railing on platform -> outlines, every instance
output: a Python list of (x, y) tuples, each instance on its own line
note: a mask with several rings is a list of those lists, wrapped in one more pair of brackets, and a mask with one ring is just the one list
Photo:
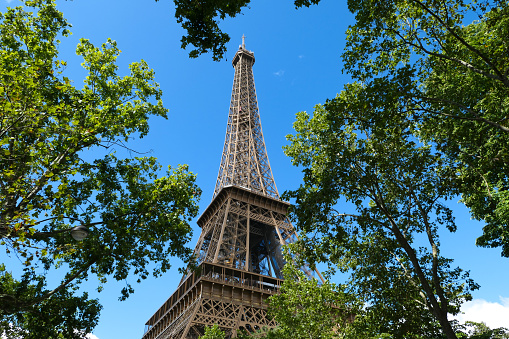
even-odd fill
[(183, 296), (202, 279), (221, 283), (227, 285), (231, 285), (250, 289), (264, 293), (274, 294), (278, 292), (282, 284), (283, 280), (225, 266), (218, 264), (203, 262), (193, 271), (187, 277), (180, 285), (177, 289), (148, 321), (145, 325), (145, 329), (144, 333), (147, 333), (165, 314), (171, 310), (174, 305), (178, 303)]

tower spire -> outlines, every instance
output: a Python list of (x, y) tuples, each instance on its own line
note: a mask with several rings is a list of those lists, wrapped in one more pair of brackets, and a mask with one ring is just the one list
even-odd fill
[(245, 36), (243, 35), (241, 48), (237, 51), (233, 59), (232, 64), (235, 71), (225, 141), (220, 166), (213, 197), (217, 196), (223, 187), (231, 185), (241, 187), (260, 194), (278, 199), (279, 196), (270, 165), (263, 136), (252, 68), (255, 62), (254, 53), (245, 49)]
[(245, 35), (243, 35), (242, 38), (242, 49), (245, 49)]

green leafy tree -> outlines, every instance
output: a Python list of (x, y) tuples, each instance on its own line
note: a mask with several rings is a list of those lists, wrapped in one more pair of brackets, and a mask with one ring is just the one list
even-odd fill
[[(414, 125), (406, 118), (406, 107), (397, 100), (390, 102), (384, 99), (385, 111), (373, 110), (364, 99), (372, 94), (362, 85), (355, 83), (350, 85), (335, 99), (322, 106), (316, 106), (312, 119), (307, 113), (299, 113), (294, 127), (297, 133), (288, 137), (291, 143), (284, 152), (291, 157), (294, 164), (304, 166), (304, 183), (297, 190), (286, 193), (286, 197), (297, 200), (293, 212), (298, 221), (297, 226), (303, 234), (301, 252), (313, 262), (322, 261), (351, 274), (347, 286), (366, 303), (365, 316), (358, 318), (357, 322), (368, 321), (374, 333), (389, 333), (397, 337), (433, 337), (443, 332), (449, 338), (457, 338), (446, 315), (457, 313), (462, 302), (471, 298), (469, 292), (477, 287), (460, 268), (451, 268), (451, 261), (440, 254), (439, 230), (447, 228), (450, 232), (456, 229), (452, 212), (446, 205), (446, 201), (455, 195), (450, 189), (454, 176), (454, 169), (442, 164), (441, 156), (429, 146), (420, 144), (414, 138)], [(354, 206), (355, 212), (341, 210), (343, 199)]]
[(283, 269), (284, 281), (281, 288), (281, 293), (269, 298), (269, 312), (279, 324), (277, 328), (269, 332), (268, 338), (292, 338), (296, 339), (313, 338), (340, 338), (347, 332), (349, 323), (360, 310), (360, 306), (355, 299), (344, 291), (344, 286), (339, 286), (326, 280), (322, 285), (317, 279), (308, 279), (304, 273), (299, 269), (298, 256), (291, 257), (289, 251), (285, 249), (285, 256), (287, 263)]
[[(469, 299), (468, 290), (476, 287), (461, 270), (450, 268), (451, 261), (440, 255), (438, 233), (441, 229), (455, 230), (454, 220), (444, 201), (460, 194), (474, 217), (488, 222), (478, 244), (485, 246), (502, 246), (502, 255), (507, 256), (508, 232), (507, 111), (508, 86), (507, 1), (481, 1), (477, 2), (398, 0), (381, 2), (363, 1), (349, 2), (349, 8), (356, 16), (356, 24), (349, 28), (344, 58), (345, 68), (358, 82), (347, 86), (341, 94), (323, 107), (317, 107), (312, 118), (304, 113), (299, 114), (295, 126), (296, 132), (287, 151), (296, 164), (304, 166), (304, 185), (286, 196), (296, 199), (297, 224), (309, 237), (304, 239), (310, 247), (306, 254), (337, 264), (340, 269), (353, 269), (350, 282), (369, 303), (366, 323), (375, 326), (374, 333), (388, 333), (397, 337), (419, 336), (430, 337), (442, 332), (449, 338), (455, 338), (454, 330), (447, 320), (447, 313), (456, 313), (462, 301)], [(340, 212), (335, 209), (341, 198), (355, 205), (356, 213)], [(480, 19), (464, 27), (465, 20), (472, 19)]]
[(484, 322), (479, 323), (477, 322), (468, 321), (463, 324), (459, 333), (459, 338), (480, 339), (505, 339), (509, 338), (509, 329), (501, 327), (494, 329), (489, 328)]
[[(196, 47), (188, 53), (191, 58), (195, 58), (204, 53), (212, 52), (212, 56), (215, 61), (219, 61), (223, 58), (226, 51), (226, 45), (230, 40), (229, 35), (220, 29), (219, 23), (227, 17), (233, 18), (240, 14), (243, 8), (248, 8), (251, 0), (203, 0), (199, 1), (189, 0), (173, 0), (175, 7), (175, 17), (178, 23), (186, 30), (186, 34), (181, 39), (181, 47), (184, 49), (190, 45)], [(321, 0), (295, 0), (294, 2), (296, 7), (307, 6), (318, 3)]]
[[(247, 339), (252, 338), (304, 339), (313, 338), (329, 339), (343, 337), (348, 330), (349, 324), (360, 309), (360, 305), (352, 296), (345, 293), (344, 288), (328, 281), (321, 284), (317, 279), (309, 279), (300, 268), (304, 263), (298, 260), (299, 255), (291, 255), (290, 248), (285, 248), (285, 258), (287, 262), (282, 271), (284, 280), (279, 294), (274, 295), (269, 298), (268, 312), (279, 325), (273, 329), (262, 328), (253, 333), (237, 333), (238, 337)], [(216, 324), (212, 327), (206, 329), (205, 334), (201, 339), (224, 338), (224, 334)]]
[(347, 45), (344, 54), (345, 70), (369, 89), (370, 95), (366, 97), (366, 103), (381, 112), (395, 100), (406, 106), (406, 119), (416, 125), (415, 136), (433, 145), (456, 170), (456, 179), (451, 185), (451, 190), (457, 189), (462, 196), (462, 200), (470, 209), (474, 218), (485, 221), (484, 234), (476, 241), (480, 246), (501, 247), (503, 256), (509, 256), (508, 144), (509, 138), (508, 112), (509, 84), (509, 43), (507, 37), (509, 33), (509, 4), (505, 1), (475, 1), (467, 2), (452, 0), (441, 2), (430, 0), (403, 0), (378, 2), (360, 1), (350, 3), (350, 9), (356, 16), (356, 24), (347, 31)]
[[(116, 59), (120, 52), (114, 41), (109, 40), (99, 48), (87, 40), (81, 40), (76, 51), (83, 59), (83, 66), (88, 73), (80, 90), (64, 74), (65, 62), (58, 59), (58, 39), (68, 36), (70, 26), (51, 0), (26, 0), (23, 7), (9, 8), (0, 17), (0, 247), (23, 267), (22, 273), (16, 277), (6, 265), (0, 266), (0, 312), (1, 330), (8, 337), (22, 334), (26, 337), (82, 337), (96, 325), (100, 308), (98, 301), (89, 299), (86, 293), (76, 297), (80, 282), (92, 275), (97, 276), (102, 284), (108, 279), (123, 280), (132, 275), (138, 283), (149, 275), (158, 276), (169, 269), (171, 256), (188, 262), (192, 252), (186, 245), (191, 233), (189, 222), (197, 213), (197, 200), (201, 191), (195, 186), (195, 176), (184, 166), (168, 169), (166, 176), (158, 177), (160, 167), (154, 157), (118, 158), (110, 148), (120, 146), (132, 136), (144, 137), (149, 131), (148, 118), (152, 115), (166, 118), (167, 111), (162, 104), (160, 87), (154, 80), (154, 73), (143, 60), (130, 65), (130, 75), (122, 77), (117, 74)], [(88, 238), (80, 242), (73, 240), (69, 230), (77, 226), (89, 228)], [(62, 281), (54, 286), (49, 286), (45, 277), (56, 269), (65, 270)], [(126, 298), (134, 289), (128, 284), (122, 291), (121, 299)]]
[(224, 1), (206, 0), (202, 1), (182, 0), (174, 0), (175, 8), (175, 16), (178, 22), (188, 33), (181, 38), (181, 46), (184, 50), (189, 44), (195, 47), (189, 54), (190, 58), (195, 58), (203, 53), (212, 52), (213, 59), (217, 61), (222, 59), (226, 50), (226, 45), (230, 39), (229, 35), (221, 31), (219, 27), (219, 21), (223, 20), (227, 17), (234, 17), (241, 13), (242, 8), (247, 6), (251, 0), (232, 0)]
[(477, 239), (477, 244), (486, 247), (501, 247), (502, 256), (509, 257), (509, 74), (509, 6), (504, 2), (482, 15), (478, 21), (457, 30), (457, 39), (452, 32), (447, 34), (441, 54), (454, 55), (454, 58), (446, 59), (441, 56), (428, 56), (428, 63), (432, 64), (427, 78), (423, 81), (422, 98), (427, 101), (427, 114), (422, 114), (421, 130), (419, 136), (435, 144), (438, 149), (445, 153), (450, 161), (459, 163), (457, 184), (462, 195), (462, 200), (470, 209), (474, 218), (485, 222), (483, 235)]
[(211, 327), (207, 327), (206, 326), (204, 335), (199, 338), (201, 339), (225, 339), (225, 333), (221, 330), (217, 324), (216, 324)]

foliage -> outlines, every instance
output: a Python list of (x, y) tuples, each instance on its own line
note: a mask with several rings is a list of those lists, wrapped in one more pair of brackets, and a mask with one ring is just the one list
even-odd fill
[(207, 327), (206, 326), (204, 335), (199, 338), (201, 339), (224, 339), (225, 337), (225, 333), (221, 330), (217, 324), (216, 324), (211, 327)]
[[(89, 299), (88, 293), (84, 292), (81, 296), (75, 296), (72, 290), (61, 289), (50, 298), (43, 300), (35, 307), (26, 312), (16, 312), (10, 313), (2, 311), (2, 320), (0, 324), (0, 333), (8, 334), (10, 338), (25, 338), (29, 339), (50, 338), (75, 338), (79, 333), (79, 338), (90, 332), (97, 325), (101, 306), (98, 301)], [(35, 298), (40, 287), (33, 282), (43, 284), (44, 280), (39, 276), (33, 276), (31, 281), (26, 280), (18, 281), (14, 280), (11, 275), (5, 273), (5, 265), (0, 266), (0, 284), (4, 298), (22, 293), (26, 298), (30, 297)]]
[(431, 141), (453, 161), (459, 162), (458, 185), (462, 194), (462, 200), (471, 210), (473, 218), (485, 221), (484, 234), (477, 240), (477, 244), (486, 247), (502, 247), (502, 256), (509, 257), (509, 148), (509, 80), (508, 76), (509, 64), (509, 8), (506, 3), (489, 11), (478, 21), (459, 30), (465, 44), (448, 35), (443, 48), (447, 51), (453, 50), (456, 58), (468, 63), (468, 67), (462, 66), (455, 61), (443, 61), (436, 57), (429, 57), (432, 69), (425, 82), (425, 95), (431, 98), (429, 106), (433, 113), (424, 115), (421, 132), (421, 137)]
[[(502, 0), (476, 0), (468, 2), (461, 0), (395, 0), (376, 2), (370, 0), (352, 1), (347, 2), (357, 21), (347, 32), (347, 44), (343, 57), (345, 71), (369, 87), (378, 89), (368, 100), (378, 101), (382, 98), (397, 97), (403, 102), (412, 103), (408, 106), (409, 118), (421, 127), (415, 135), (431, 143), (446, 156), (451, 163), (460, 164), (455, 186), (462, 195), (462, 201), (469, 207), (474, 218), (486, 222), (484, 233), (476, 242), (480, 246), (501, 247), (503, 256), (509, 257), (508, 133), (509, 63), (509, 2)], [(214, 60), (222, 59), (229, 36), (218, 28), (219, 20), (238, 15), (251, 1), (198, 2), (188, 0), (175, 2), (177, 19), (188, 32), (183, 38), (183, 48), (192, 43), (197, 48), (189, 53), (193, 57), (212, 50)], [(295, 0), (296, 8), (319, 4), (319, 0)], [(392, 88), (391, 92), (385, 92), (384, 87)]]
[[(204, 53), (212, 52), (212, 56), (215, 61), (219, 61), (223, 58), (226, 51), (226, 45), (230, 40), (230, 36), (219, 29), (219, 21), (223, 20), (227, 17), (235, 17), (241, 13), (242, 9), (249, 6), (251, 0), (225, 0), (221, 1), (209, 0), (196, 1), (192, 0), (173, 0), (176, 8), (175, 14), (178, 24), (179, 22), (186, 31), (186, 35), (181, 38), (181, 47), (185, 49), (188, 45), (192, 45), (196, 48), (189, 53), (190, 58), (195, 58)], [(296, 8), (304, 6), (308, 7), (312, 4), (316, 4), (321, 0), (294, 0)]]
[(351, 296), (346, 294), (343, 287), (327, 281), (321, 284), (315, 279), (308, 279), (301, 270), (296, 256), (291, 257), (289, 251), (285, 249), (285, 256), (287, 263), (283, 269), (284, 281), (281, 288), (281, 293), (270, 297), (269, 312), (278, 323), (278, 327), (269, 333), (268, 338), (286, 338), (290, 339), (319, 338), (337, 338), (339, 333), (346, 332), (351, 318), (359, 311), (360, 307)]
[[(275, 329), (264, 328), (252, 333), (238, 333), (238, 337), (247, 339), (252, 338), (296, 339), (313, 338), (338, 338), (339, 333), (344, 334), (349, 326), (349, 322), (360, 309), (360, 304), (344, 292), (344, 287), (327, 281), (322, 284), (315, 279), (308, 279), (300, 269), (303, 263), (299, 260), (298, 256), (291, 253), (289, 248), (285, 248), (285, 258), (287, 262), (282, 271), (284, 279), (281, 289), (281, 293), (269, 297), (269, 315), (273, 317), (278, 325)], [(224, 338), (224, 333), (215, 325), (210, 328), (206, 328), (205, 335), (200, 339)]]
[[(461, 302), (469, 298), (468, 291), (477, 287), (461, 269), (451, 267), (451, 260), (440, 256), (439, 230), (456, 230), (453, 216), (445, 201), (460, 195), (474, 218), (485, 222), (484, 233), (477, 241), (479, 246), (500, 247), (503, 256), (509, 257), (509, 174), (508, 170), (509, 44), (509, 3), (504, 0), (445, 0), (390, 0), (386, 1), (349, 0), (348, 5), (357, 22), (347, 30), (347, 44), (343, 56), (344, 70), (356, 80), (336, 98), (317, 108), (312, 118), (304, 113), (298, 114), (295, 132), (287, 151), (297, 165), (304, 166), (304, 183), (298, 190), (288, 193), (287, 197), (296, 199), (295, 218), (306, 236), (301, 251), (309, 257), (330, 262), (345, 271), (351, 270), (351, 282), (369, 303), (365, 314), (357, 318), (373, 328), (369, 331), (399, 336), (434, 336), (443, 330), (448, 337), (456, 337), (446, 315), (457, 312)], [(336, 204), (344, 200), (355, 204), (356, 213), (335, 211)], [(320, 1), (295, 1), (296, 6), (316, 4)], [(230, 1), (222, 1), (216, 8), (226, 7)]]
[[(80, 283), (94, 273), (104, 284), (110, 276), (118, 281), (134, 275), (139, 283), (150, 274), (158, 276), (170, 268), (170, 256), (176, 256), (188, 262), (192, 251), (186, 245), (191, 233), (189, 222), (197, 213), (197, 200), (200, 192), (195, 183), (195, 177), (184, 165), (168, 170), (166, 177), (157, 177), (160, 166), (154, 157), (118, 158), (111, 149), (120, 146), (132, 136), (145, 136), (149, 130), (148, 117), (152, 115), (166, 118), (166, 110), (162, 104), (160, 87), (154, 80), (154, 73), (143, 60), (130, 65), (130, 75), (120, 77), (115, 61), (120, 52), (114, 41), (110, 40), (99, 48), (87, 40), (81, 40), (76, 51), (84, 60), (82, 65), (88, 73), (82, 89), (74, 87), (72, 81), (64, 76), (65, 61), (58, 60), (58, 39), (69, 35), (69, 25), (51, 0), (27, 0), (24, 7), (10, 8), (0, 15), (0, 202), (0, 245), (13, 262), (18, 260), (24, 269), (19, 278), (4, 266), (0, 271), (0, 314), (4, 331), (31, 331), (44, 323), (52, 324), (47, 330), (69, 333), (69, 337), (84, 337), (84, 332), (70, 333), (71, 329), (89, 330), (95, 326), (100, 307), (97, 301), (88, 299), (86, 293), (81, 297), (73, 296)], [(71, 237), (69, 229), (79, 225), (88, 227), (90, 234), (83, 242), (76, 242)], [(60, 284), (50, 288), (45, 277), (56, 268), (66, 271)], [(122, 300), (134, 290), (128, 282), (122, 293)]]
[[(434, 336), (439, 327), (447, 337), (454, 338), (455, 334), (446, 317), (447, 313), (456, 313), (462, 301), (469, 298), (468, 290), (476, 287), (461, 270), (450, 268), (450, 260), (440, 257), (438, 234), (439, 229), (456, 230), (452, 214), (443, 201), (461, 194), (463, 202), (471, 209), (473, 217), (485, 221), (484, 235), (476, 241), (481, 246), (502, 247), (502, 256), (509, 256), (508, 219), (509, 214), (508, 175), (508, 140), (507, 111), (509, 58), (507, 37), (508, 3), (504, 1), (482, 1), (465, 3), (461, 1), (394, 0), (381, 2), (365, 1), (349, 2), (349, 8), (356, 16), (356, 24), (349, 28), (344, 58), (345, 68), (358, 82), (346, 86), (342, 93), (323, 107), (317, 107), (312, 118), (303, 113), (299, 113), (295, 127), (297, 135), (289, 138), (292, 143), (287, 149), (295, 164), (304, 166), (304, 184), (286, 197), (295, 198), (297, 223), (309, 237), (303, 240), (312, 247), (306, 253), (321, 260), (329, 260), (343, 270), (352, 269), (351, 280), (370, 303), (367, 311), (378, 308), (376, 301), (388, 303), (387, 309), (372, 313), (365, 325), (375, 325), (375, 333), (381, 331), (397, 336)], [(344, 213), (334, 210), (341, 198), (353, 203), (357, 213)], [(424, 308), (414, 301), (422, 294)], [(411, 303), (396, 299), (397, 295), (408, 298)], [(474, 16), (480, 20), (464, 26)], [(422, 241), (428, 242), (426, 251), (422, 246)], [(420, 322), (423, 315), (431, 321)], [(396, 321), (403, 313), (405, 321)]]
[(480, 323), (470, 321), (466, 321), (464, 325), (461, 325), (462, 329), (459, 333), (458, 337), (462, 338), (479, 339), (504, 339), (509, 338), (509, 330), (503, 327), (494, 329), (490, 329), (484, 322)]
[[(368, 105), (373, 105), (379, 110), (385, 110), (385, 101), (392, 102), (397, 101), (406, 106), (407, 120), (416, 125), (415, 136), (431, 144), (444, 155), (444, 160), (456, 167), (456, 179), (451, 187), (461, 193), (463, 202), (470, 208), (474, 218), (485, 221), (484, 235), (476, 241), (480, 246), (502, 247), (502, 256), (509, 256), (509, 236), (508, 151), (509, 131), (508, 120), (509, 77), (508, 32), (509, 8), (507, 1), (474, 1), (466, 3), (460, 0), (450, 0), (443, 2), (428, 0), (404, 1), (395, 0), (382, 2), (362, 1), (349, 3), (350, 9), (356, 16), (356, 24), (348, 30), (347, 45), (344, 55), (345, 70), (370, 89), (371, 95), (366, 98)], [(479, 20), (463, 26), (475, 18)]]
[(174, 0), (176, 9), (175, 16), (177, 20), (188, 33), (181, 38), (181, 47), (185, 49), (190, 44), (196, 47), (188, 54), (192, 58), (196, 58), (201, 54), (211, 51), (214, 60), (219, 61), (223, 56), (226, 51), (226, 44), (230, 39), (229, 35), (221, 31), (218, 24), (220, 20), (224, 20), (227, 16), (234, 17), (242, 12), (240, 11), (249, 4), (250, 0), (235, 0), (221, 1), (207, 0), (203, 1), (183, 0)]
[[(456, 228), (452, 212), (446, 205), (446, 200), (453, 197), (450, 187), (454, 176), (454, 169), (442, 163), (441, 155), (415, 140), (413, 126), (406, 118), (406, 108), (398, 100), (390, 101), (384, 98), (384, 112), (374, 109), (364, 100), (371, 95), (369, 89), (358, 83), (347, 85), (339, 96), (325, 105), (316, 107), (312, 118), (306, 113), (299, 113), (294, 127), (297, 134), (288, 137), (291, 143), (284, 152), (292, 158), (294, 165), (304, 166), (304, 182), (299, 189), (285, 194), (287, 198), (297, 199), (293, 214), (298, 220), (297, 227), (303, 232), (301, 252), (314, 261), (327, 262), (345, 272), (350, 272), (349, 288), (366, 302), (365, 312), (355, 323), (368, 322), (375, 333), (389, 333), (397, 337), (431, 337), (442, 331), (450, 338), (455, 338), (447, 313), (456, 314), (462, 302), (470, 298), (469, 290), (478, 288), (461, 269), (451, 267), (451, 261), (440, 254), (439, 229), (444, 228), (454, 232)], [(355, 211), (338, 211), (344, 199), (355, 207)]]

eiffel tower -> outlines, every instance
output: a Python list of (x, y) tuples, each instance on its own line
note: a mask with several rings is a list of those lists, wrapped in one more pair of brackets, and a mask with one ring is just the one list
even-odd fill
[(255, 61), (254, 54), (245, 48), (245, 36), (232, 61), (235, 72), (225, 140), (220, 166), (212, 201), (197, 221), (202, 230), (194, 252), (199, 268), (183, 277), (176, 291), (171, 296), (148, 321), (143, 339), (172, 339), (197, 338), (204, 334), (205, 327), (217, 324), (226, 334), (227, 338), (236, 337), (238, 330), (254, 331), (263, 327), (272, 328), (277, 324), (267, 316), (267, 298), (278, 292), (282, 282), (281, 270), (284, 264), (280, 246), (296, 240), (295, 232), (286, 215), (290, 204), (280, 200), (269, 163), (262, 131), (252, 68)]

